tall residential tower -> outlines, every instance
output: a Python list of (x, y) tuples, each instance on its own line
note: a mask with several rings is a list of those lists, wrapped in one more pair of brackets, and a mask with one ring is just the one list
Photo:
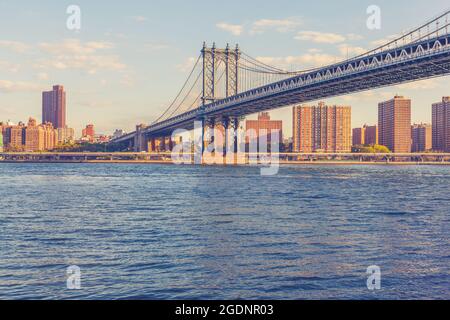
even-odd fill
[(379, 121), (379, 144), (387, 147), (394, 153), (411, 153), (411, 100), (400, 96), (395, 96), (392, 100), (379, 103), (379, 115), (378, 113)]
[(66, 94), (64, 90), (64, 86), (58, 85), (54, 86), (52, 91), (43, 92), (42, 97), (42, 124), (51, 123), (54, 128), (66, 128)]
[(293, 148), (295, 152), (301, 152), (305, 153), (312, 152), (320, 152), (335, 153), (350, 152), (352, 144), (351, 113), (351, 106), (327, 106), (321, 101), (318, 106), (298, 106), (293, 108)]

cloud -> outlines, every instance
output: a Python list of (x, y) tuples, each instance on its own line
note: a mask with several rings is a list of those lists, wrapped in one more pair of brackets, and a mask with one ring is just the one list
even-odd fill
[(311, 41), (317, 43), (322, 43), (333, 44), (340, 43), (346, 41), (346, 37), (345, 36), (333, 33), (326, 33), (314, 31), (303, 31), (296, 33), (298, 34), (294, 37), (296, 40), (305, 41)]
[(179, 64), (175, 67), (181, 72), (186, 72), (190, 71), (194, 67), (196, 60), (196, 58), (194, 57), (190, 57), (186, 59), (182, 64)]
[(17, 73), (19, 70), (21, 66), (19, 64), (11, 63), (7, 61), (4, 61), (0, 60), (0, 69), (3, 71), (7, 71), (11, 73)]
[(223, 22), (216, 24), (216, 27), (220, 29), (230, 33), (236, 36), (242, 35), (244, 28), (242, 25), (231, 24)]
[(275, 57), (257, 57), (256, 59), (264, 63), (275, 66), (281, 68), (285, 70), (303, 70), (314, 67), (318, 67), (334, 63), (339, 59), (335, 56), (326, 54), (313, 53), (310, 53), (299, 56)]
[(293, 31), (303, 23), (297, 18), (287, 18), (285, 19), (261, 19), (253, 22), (252, 27), (250, 34), (259, 34), (263, 33), (268, 30), (274, 30), (278, 32), (283, 33)]
[(40, 43), (39, 48), (45, 52), (58, 55), (65, 54), (91, 54), (96, 52), (100, 50), (110, 49), (114, 47), (113, 43), (101, 41), (92, 41), (83, 43), (78, 39), (66, 39), (61, 43)]
[(303, 23), (297, 18), (287, 18), (285, 19), (260, 19), (253, 22), (245, 25), (239, 24), (232, 24), (223, 22), (216, 24), (216, 27), (220, 29), (228, 32), (236, 36), (242, 35), (246, 28), (250, 30), (248, 32), (250, 35), (261, 34), (271, 30), (282, 33), (293, 31)]
[(142, 23), (148, 21), (148, 19), (146, 17), (142, 16), (133, 16), (132, 19), (137, 22), (140, 23)]
[(52, 68), (61, 70), (72, 69), (79, 69), (84, 70), (90, 74), (95, 74), (99, 70), (107, 70), (118, 71), (126, 69), (126, 65), (122, 63), (117, 55), (103, 53), (115, 47), (111, 42), (97, 42), (93, 41), (84, 43), (77, 39), (67, 39), (60, 43), (43, 43), (39, 44), (39, 47), (42, 51), (51, 55), (51, 57), (37, 62), (34, 66), (40, 69)]
[(379, 47), (384, 45), (400, 37), (398, 36), (400, 35), (394, 34), (389, 36), (388, 36), (382, 39), (376, 40), (371, 42), (370, 44), (375, 47)]
[(144, 44), (144, 48), (148, 50), (149, 51), (157, 51), (164, 50), (169, 48), (171, 47), (167, 44), (161, 43), (146, 43), (148, 44)]
[(353, 56), (358, 56), (367, 52), (367, 51), (369, 51), (364, 48), (356, 46), (352, 46), (344, 44), (343, 44), (338, 47), (338, 49), (342, 56), (347, 57), (347, 54), (350, 59)]
[(352, 33), (346, 35), (347, 40), (352, 41), (358, 41), (364, 39), (364, 37), (360, 35)]
[(30, 48), (27, 44), (20, 42), (16, 41), (0, 40), (0, 47), (2, 48), (6, 48), (18, 53), (22, 53), (26, 52)]
[(13, 92), (22, 92), (37, 91), (41, 91), (43, 88), (39, 85), (35, 83), (28, 82), (18, 81), (0, 80), (0, 92), (8, 93)]
[(48, 80), (49, 78), (48, 74), (44, 72), (41, 72), (37, 74), (37, 78), (40, 80)]
[(397, 87), (401, 89), (408, 90), (425, 90), (434, 89), (440, 87), (441, 81), (443, 80), (439, 80), (434, 78), (433, 79), (429, 79), (425, 80), (412, 82), (398, 85)]

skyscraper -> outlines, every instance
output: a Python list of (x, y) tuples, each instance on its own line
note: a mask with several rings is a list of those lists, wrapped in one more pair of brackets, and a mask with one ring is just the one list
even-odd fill
[(63, 86), (57, 85), (54, 86), (52, 91), (43, 92), (42, 97), (42, 123), (51, 123), (54, 128), (62, 128), (66, 127), (66, 94)]
[(450, 152), (450, 97), (443, 97), (442, 102), (436, 103), (432, 105), (432, 133), (433, 137), (432, 140), (433, 150), (437, 151), (441, 151)]
[(379, 130), (379, 143), (384, 146), (388, 147), (394, 153), (411, 153), (411, 100), (405, 98), (401, 96), (395, 96), (392, 100), (379, 103), (379, 112), (378, 116)]
[(351, 136), (352, 132), (351, 125), (351, 106), (327, 106), (321, 101), (318, 106), (295, 106), (293, 110), (294, 152), (315, 152), (319, 151), (332, 153), (351, 152), (352, 141)]
[(366, 126), (365, 126), (361, 128), (354, 128), (352, 134), (353, 146), (364, 145), (366, 144), (365, 141)]
[(354, 128), (353, 131), (353, 144), (354, 146), (361, 145), (377, 145), (378, 143), (378, 127), (376, 126), (371, 126), (365, 125), (361, 128)]
[(375, 126), (367, 126), (365, 129), (365, 144), (368, 145), (377, 145), (379, 144), (379, 140), (378, 136), (379, 136), (378, 130), (378, 126), (374, 125)]
[(428, 151), (432, 149), (432, 129), (431, 125), (427, 124), (414, 124), (411, 129), (412, 145), (412, 152), (423, 152)]

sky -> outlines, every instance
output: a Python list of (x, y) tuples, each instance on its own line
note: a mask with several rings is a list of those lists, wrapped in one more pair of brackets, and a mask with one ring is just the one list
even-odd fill
[[(314, 1), (292, 0), (267, 1), (263, 0), (229, 1), (180, 0), (164, 1), (150, 0), (106, 1), (16, 0), (0, 1), (0, 121), (26, 121), (31, 116), (41, 120), (41, 92), (57, 84), (65, 85), (67, 93), (67, 122), (79, 135), (86, 124), (93, 123), (99, 133), (111, 134), (116, 129), (132, 130), (139, 123), (151, 123), (165, 110), (182, 86), (189, 73), (193, 58), (199, 55), (203, 42), (223, 47), (228, 43), (237, 44), (248, 54), (280, 68), (301, 69), (326, 65), (375, 47), (387, 39), (417, 26), (450, 8), (449, 0), (431, 0), (427, 1), (407, 0), (386, 1), (382, 0), (318, 0)], [(412, 118), (414, 122), (431, 122), (431, 104), (450, 94), (449, 76), (324, 100), (328, 104), (352, 105), (352, 125), (375, 124), (377, 120), (377, 104), (397, 94), (412, 98)], [(65, 23), (70, 16), (66, 12), (69, 5), (77, 5), (81, 10), (81, 30), (70, 30)], [(366, 11), (370, 5), (377, 5), (381, 10), (381, 29), (369, 30), (365, 24), (369, 16)], [(291, 107), (271, 111), (272, 119), (283, 119), (285, 136), (292, 133)]]

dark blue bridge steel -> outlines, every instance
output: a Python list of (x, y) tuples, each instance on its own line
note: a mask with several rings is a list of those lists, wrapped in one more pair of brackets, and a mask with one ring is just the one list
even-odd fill
[[(170, 136), (173, 130), (181, 128), (188, 130), (193, 129), (195, 121), (234, 119), (259, 112), (331, 97), (353, 93), (430, 78), (450, 75), (450, 39), (448, 18), (449, 11), (437, 18), (402, 37), (367, 53), (343, 62), (305, 72), (289, 73), (279, 73), (284, 79), (202, 105), (199, 107), (158, 122), (140, 130), (139, 134), (149, 137), (157, 137)], [(137, 134), (133, 132), (112, 142), (122, 142), (136, 139)]]

